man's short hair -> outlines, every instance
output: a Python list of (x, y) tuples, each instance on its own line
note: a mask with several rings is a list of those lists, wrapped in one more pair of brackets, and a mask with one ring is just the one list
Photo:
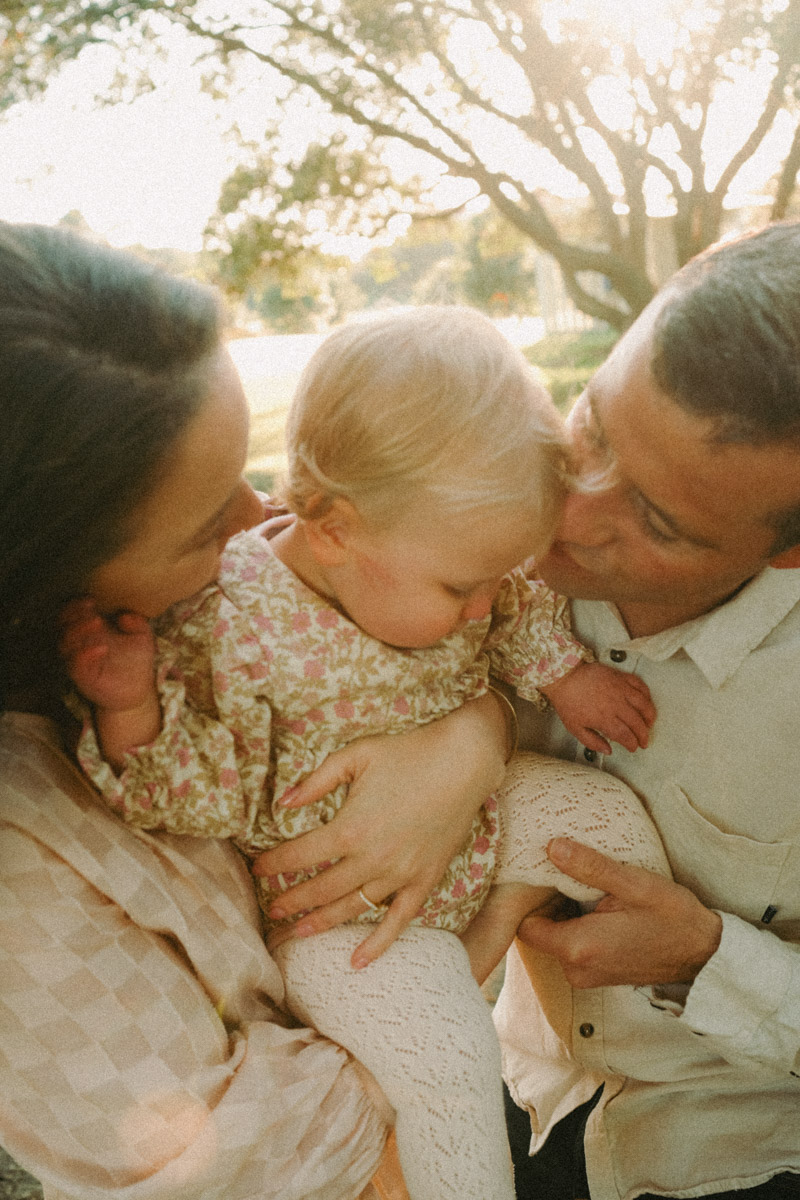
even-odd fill
[[(666, 286), (664, 302), (654, 324), (651, 370), (657, 386), (693, 415), (713, 421), (714, 440), (759, 446), (796, 441), (800, 467), (800, 222), (783, 222), (711, 248), (688, 263)], [(776, 541), (774, 553), (800, 543), (800, 513), (800, 509), (775, 514)]]

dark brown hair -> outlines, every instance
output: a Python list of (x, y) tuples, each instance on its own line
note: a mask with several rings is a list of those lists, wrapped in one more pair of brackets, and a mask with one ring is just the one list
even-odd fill
[(191, 281), (171, 277), (133, 257), (54, 228), (0, 223), (0, 687), (19, 686), (53, 659), (57, 616), (65, 601), (83, 591), (93, 571), (120, 550), (132, 534), (131, 515), (157, 481), (175, 441), (203, 401), (207, 361), (220, 345), (220, 312), (214, 293)]

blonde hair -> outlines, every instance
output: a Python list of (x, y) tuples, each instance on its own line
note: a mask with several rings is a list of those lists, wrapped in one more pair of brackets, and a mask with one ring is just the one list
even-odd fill
[(303, 518), (321, 517), (337, 496), (347, 498), (371, 527), (386, 530), (421, 501), (435, 512), (465, 513), (518, 506), (543, 548), (550, 541), (565, 487), (563, 426), (554, 405), (521, 352), (514, 348), (485, 316), (467, 308), (427, 306), (344, 326), (324, 341), (302, 373), (287, 424), (288, 473), (285, 500)]

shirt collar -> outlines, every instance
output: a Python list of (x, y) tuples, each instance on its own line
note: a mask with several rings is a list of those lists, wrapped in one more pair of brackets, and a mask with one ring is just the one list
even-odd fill
[[(690, 657), (712, 687), (719, 688), (741, 665), (745, 659), (772, 631), (800, 601), (800, 569), (782, 569), (766, 568), (730, 600), (708, 613), (670, 629), (648, 636), (626, 640), (626, 649), (655, 661), (664, 661), (681, 649)], [(621, 623), (618, 610), (609, 604), (616, 621)]]

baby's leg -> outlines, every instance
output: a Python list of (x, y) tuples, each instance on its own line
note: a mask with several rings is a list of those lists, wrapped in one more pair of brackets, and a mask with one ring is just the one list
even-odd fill
[(396, 1132), (399, 1156), (411, 1200), (513, 1200), (514, 1192), (502, 1101), (499, 1051), (488, 1004), (472, 978), (466, 954), (458, 938), (441, 930), (412, 926), (378, 959), (360, 972), (350, 967), (350, 956), (363, 937), (363, 927), (344, 926), (310, 938), (288, 940), (274, 954), (284, 976), (289, 1006), (297, 1017), (348, 1048), (377, 1079), (397, 1113)]
[(657, 831), (639, 799), (628, 786), (611, 775), (573, 763), (529, 753), (519, 753), (513, 758), (497, 796), (502, 836), (498, 864), (488, 901), (463, 936), (476, 978), (482, 981), (501, 959), (524, 915), (547, 903), (556, 891), (581, 902), (597, 901), (603, 893), (575, 881), (558, 870), (548, 859), (545, 848), (552, 838), (564, 836), (582, 842), (614, 858), (669, 876), (669, 865)]

